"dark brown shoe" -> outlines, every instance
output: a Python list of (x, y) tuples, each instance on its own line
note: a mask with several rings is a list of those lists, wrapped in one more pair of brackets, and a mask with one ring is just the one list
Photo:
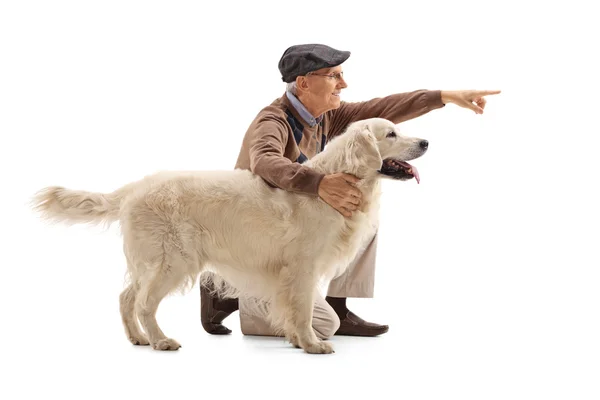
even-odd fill
[(359, 336), (369, 336), (367, 337), (377, 336), (386, 333), (389, 329), (389, 325), (379, 325), (365, 321), (350, 311), (347, 312), (344, 318), (340, 318), (340, 326), (334, 335)]
[(208, 334), (222, 335), (231, 333), (232, 331), (223, 325), (222, 321), (235, 311), (239, 309), (239, 304), (238, 299), (221, 299), (215, 295), (210, 294), (212, 287), (205, 287), (204, 285), (200, 285), (201, 301), (201, 322), (204, 329)]
[(368, 322), (365, 321), (347, 309), (345, 297), (335, 297), (327, 296), (326, 300), (337, 314), (340, 320), (340, 326), (334, 335), (361, 336), (376, 336), (387, 332), (390, 328), (386, 325), (380, 325)]

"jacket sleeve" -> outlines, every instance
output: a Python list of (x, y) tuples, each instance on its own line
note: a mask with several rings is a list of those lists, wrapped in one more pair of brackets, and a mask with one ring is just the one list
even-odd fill
[(394, 94), (389, 96), (374, 99), (362, 102), (343, 102), (339, 108), (331, 112), (330, 123), (330, 127), (327, 137), (329, 139), (342, 133), (347, 127), (351, 123), (359, 120), (377, 117), (387, 119), (396, 124), (415, 118), (435, 109), (445, 107), (441, 100), (441, 91), (417, 90), (412, 92)]
[(318, 195), (318, 189), (321, 179), (325, 176), (312, 169), (285, 157), (285, 151), (289, 137), (288, 130), (282, 122), (272, 117), (258, 122), (255, 130), (250, 137), (250, 170), (261, 177), (271, 185), (287, 191), (303, 193), (313, 195)]

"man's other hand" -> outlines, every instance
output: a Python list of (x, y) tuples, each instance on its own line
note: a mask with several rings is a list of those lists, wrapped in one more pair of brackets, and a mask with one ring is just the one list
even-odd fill
[(353, 185), (361, 180), (354, 175), (343, 173), (336, 173), (327, 175), (321, 180), (318, 190), (318, 194), (324, 201), (346, 217), (351, 217), (353, 211), (357, 210), (361, 203), (362, 192)]

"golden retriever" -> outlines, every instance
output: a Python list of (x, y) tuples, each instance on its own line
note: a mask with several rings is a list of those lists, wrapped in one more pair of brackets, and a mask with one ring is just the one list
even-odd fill
[(330, 343), (318, 339), (311, 325), (314, 299), (320, 282), (340, 275), (377, 230), (381, 177), (403, 180), (419, 177), (416, 168), (406, 162), (424, 154), (428, 144), (426, 140), (402, 136), (396, 125), (386, 119), (374, 118), (351, 123), (343, 134), (331, 140), (323, 151), (304, 164), (324, 174), (344, 172), (362, 179), (355, 186), (362, 191), (361, 207), (350, 217), (345, 217), (317, 196), (289, 192), (270, 186), (261, 178), (247, 170), (175, 172), (159, 172), (106, 194), (70, 190), (60, 187), (49, 187), (41, 190), (33, 197), (33, 207), (45, 219), (70, 223), (107, 223), (120, 221), (128, 272), (128, 285), (120, 296), (120, 312), (127, 337), (134, 345), (149, 345), (158, 350), (178, 350), (179, 343), (162, 332), (155, 317), (160, 302), (167, 295), (177, 290), (194, 285), (198, 277), (212, 279), (223, 296), (250, 296), (268, 308), (270, 323), (294, 345), (309, 353), (331, 353), (333, 349)]

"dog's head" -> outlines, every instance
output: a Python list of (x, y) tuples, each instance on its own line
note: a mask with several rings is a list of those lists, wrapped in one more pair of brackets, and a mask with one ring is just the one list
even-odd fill
[(349, 126), (347, 132), (349, 136), (347, 157), (354, 157), (352, 164), (359, 164), (368, 171), (376, 171), (383, 177), (401, 180), (406, 180), (414, 178), (419, 182), (420, 178), (417, 169), (407, 162), (421, 156), (427, 151), (428, 141), (423, 139), (405, 136), (400, 133), (398, 127), (390, 121), (382, 118), (373, 118), (355, 122)]

